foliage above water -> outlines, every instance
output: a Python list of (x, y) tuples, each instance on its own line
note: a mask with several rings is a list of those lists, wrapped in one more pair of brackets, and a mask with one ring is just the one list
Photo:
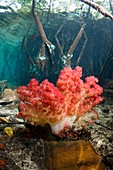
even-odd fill
[[(42, 10), (44, 11), (48, 11), (52, 13), (62, 13), (62, 15), (67, 15), (67, 13), (70, 13), (74, 15), (81, 16), (85, 16), (89, 15), (95, 18), (100, 18), (104, 16), (97, 11), (91, 7), (82, 2), (80, 1), (82, 0), (37, 0), (37, 7)], [(10, 6), (13, 8), (20, 9), (20, 8), (25, 10), (26, 11), (30, 10), (32, 8), (30, 8), (32, 4), (32, 0), (8, 0), (6, 1), (2, 0), (0, 3), (0, 4)], [(112, 14), (113, 12), (113, 1), (111, 0), (93, 0), (93, 2), (97, 3), (97, 4), (102, 6), (105, 10)]]

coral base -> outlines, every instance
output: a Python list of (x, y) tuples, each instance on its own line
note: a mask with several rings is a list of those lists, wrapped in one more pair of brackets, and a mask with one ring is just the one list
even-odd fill
[(102, 158), (94, 149), (90, 141), (80, 140), (76, 141), (62, 141), (58, 142), (52, 141), (48, 142), (44, 142), (45, 150), (45, 154), (44, 165), (47, 170), (85, 170), (104, 170), (104, 166), (102, 162)]

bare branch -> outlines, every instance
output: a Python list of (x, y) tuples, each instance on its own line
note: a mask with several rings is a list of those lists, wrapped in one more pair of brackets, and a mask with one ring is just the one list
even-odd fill
[(63, 50), (57, 37), (59, 33), (63, 27), (65, 25), (66, 21), (64, 22), (63, 23), (59, 28), (56, 34), (55, 33), (55, 38), (59, 49), (62, 56), (64, 55)]
[(112, 15), (108, 12), (101, 6), (96, 3), (95, 3), (90, 0), (79, 0), (82, 2), (87, 3), (85, 4), (89, 5), (96, 10), (101, 13), (106, 17), (109, 17), (112, 21), (113, 19), (113, 15)]
[(84, 31), (86, 24), (83, 24), (80, 30), (73, 43), (70, 47), (67, 54), (66, 58), (67, 60), (66, 61), (66, 65), (70, 65), (72, 56), (73, 56), (73, 53), (82, 35)]
[(71, 56), (73, 53), (82, 35), (84, 31), (86, 24), (83, 24), (80, 30), (73, 43), (70, 47), (69, 52), (68, 50), (67, 56)]
[(113, 11), (112, 0), (109, 0), (110, 9), (112, 13), (113, 16)]
[(34, 62), (29, 54), (27, 47), (27, 40), (29, 31), (31, 27), (31, 23), (24, 38), (22, 43), (22, 47), (20, 48), (24, 47), (25, 53), (26, 51), (26, 54), (30, 61), (33, 66)]
[(54, 53), (53, 52), (55, 48), (55, 47), (47, 38), (45, 32), (41, 23), (40, 19), (36, 10), (36, 0), (33, 0), (32, 5), (32, 11), (34, 18), (35, 21), (38, 29), (43, 41), (47, 46), (49, 50), (50, 53)]
[(84, 31), (85, 41), (83, 45), (79, 56), (76, 62), (76, 66), (79, 65), (80, 62), (83, 55), (84, 51), (85, 50), (88, 39), (86, 33)]
[(100, 78), (101, 77), (106, 65), (110, 58), (109, 57), (111, 51), (113, 47), (113, 45), (111, 45), (110, 50), (109, 48), (108, 54), (104, 62), (99, 74), (98, 75), (99, 80)]

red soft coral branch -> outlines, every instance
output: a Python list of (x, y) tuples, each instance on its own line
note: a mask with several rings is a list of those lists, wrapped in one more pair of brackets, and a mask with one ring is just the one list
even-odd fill
[(36, 79), (32, 79), (28, 85), (27, 87), (23, 86), (21, 86), (17, 89), (18, 97), (19, 97), (21, 101), (20, 106), (20, 111), (18, 115), (18, 116), (23, 118), (30, 122), (30, 123), (35, 124), (43, 125), (47, 123), (54, 122), (55, 122), (61, 119), (65, 116), (66, 113), (65, 113), (63, 108), (65, 107), (64, 99), (64, 95), (51, 83), (47, 80), (44, 80), (38, 87), (38, 82)]
[[(93, 76), (87, 77), (84, 83), (82, 79), (81, 80), (82, 74), (82, 68), (77, 66), (73, 71), (70, 67), (63, 68), (65, 69), (61, 71), (55, 87), (53, 83), (50, 83), (47, 79), (43, 81), (40, 85), (36, 79), (32, 79), (26, 88), (26, 86), (20, 86), (17, 91), (19, 99), (21, 100), (20, 105), (20, 111), (18, 115), (19, 117), (23, 118), (32, 124), (39, 125), (43, 125), (49, 122), (50, 126), (60, 124), (61, 128), (62, 128), (67, 125), (71, 125), (72, 127), (72, 123), (80, 117), (86, 114), (86, 112), (88, 113), (92, 112), (93, 107), (100, 103), (103, 99), (101, 96), (103, 89), (96, 83), (98, 83), (98, 79)], [(61, 121), (63, 121), (65, 126), (61, 126)]]

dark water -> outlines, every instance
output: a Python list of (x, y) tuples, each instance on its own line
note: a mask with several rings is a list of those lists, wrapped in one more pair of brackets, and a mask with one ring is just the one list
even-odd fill
[(32, 14), (31, 11), (22, 13), (20, 9), (20, 12), (0, 12), (0, 23), (1, 27), (0, 34), (0, 52), (1, 50), (0, 59), (0, 80), (7, 80), (9, 85), (13, 86), (17, 86), (27, 84), (31, 78), (35, 77), (40, 82), (46, 78), (55, 83), (60, 72), (64, 67), (65, 57), (62, 57), (67, 55), (70, 48), (77, 36), (83, 24), (83, 20), (86, 25), (81, 37), (76, 44), (72, 54), (73, 56), (70, 61), (70, 64), (73, 69), (77, 64), (83, 68), (83, 78), (89, 75), (93, 75), (99, 77), (100, 81), (104, 78), (105, 79), (113, 79), (113, 70), (112, 72), (113, 62), (112, 58), (113, 56), (113, 32), (112, 34), (113, 26), (113, 22), (108, 18), (97, 19), (83, 15), (75, 13), (68, 13), (66, 12), (54, 14), (46, 12), (39, 12), (40, 18), (47, 37), (55, 47), (54, 53), (50, 53), (46, 45), (45, 50), (44, 58), (40, 58), (39, 55), (41, 54), (42, 46), (42, 39), (40, 35)]

